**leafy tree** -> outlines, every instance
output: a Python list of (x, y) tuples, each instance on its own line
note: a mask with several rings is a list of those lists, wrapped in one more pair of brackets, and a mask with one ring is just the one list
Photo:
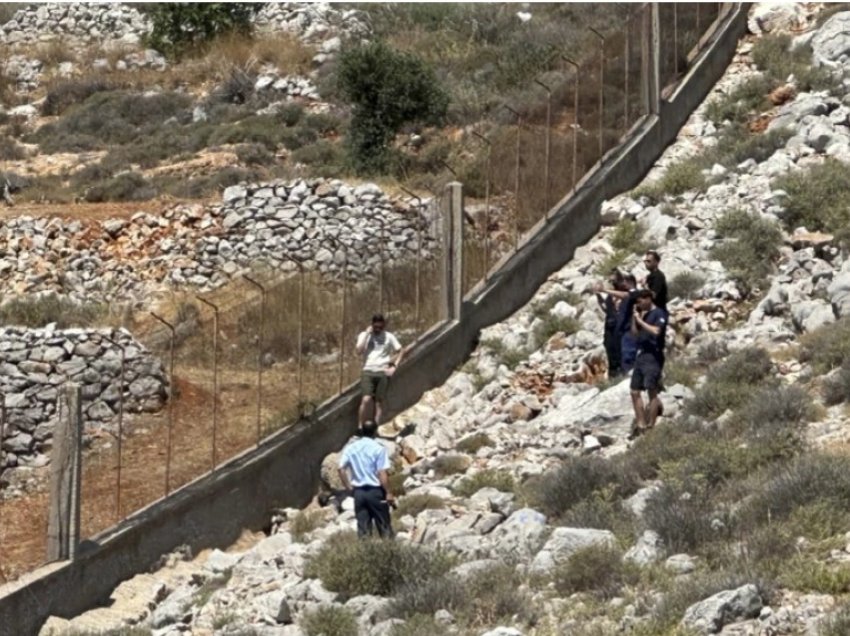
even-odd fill
[(221, 2), (223, 3), (158, 3), (150, 5), (147, 9), (152, 25), (151, 33), (148, 37), (148, 44), (162, 53), (178, 56), (192, 48), (205, 43), (220, 35), (233, 32), (250, 34), (252, 27), (251, 17), (262, 7), (264, 3)]
[(404, 124), (414, 122), (437, 123), (445, 116), (449, 100), (448, 95), (439, 84), (433, 71), (416, 55), (394, 50), (381, 41), (350, 48), (341, 55), (338, 77), (339, 89), (354, 106), (347, 140), (355, 168), (361, 173), (384, 172), (388, 170), (391, 155), (389, 147), (396, 134)]

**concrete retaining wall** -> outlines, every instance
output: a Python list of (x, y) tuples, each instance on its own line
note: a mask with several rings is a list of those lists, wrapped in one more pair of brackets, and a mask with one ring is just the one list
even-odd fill
[[(232, 544), (243, 528), (260, 529), (268, 524), (272, 507), (305, 505), (317, 489), (319, 465), (325, 455), (340, 448), (356, 428), (357, 386), (352, 386), (342, 395), (321, 407), (314, 422), (302, 422), (269, 438), (260, 447), (231, 460), (216, 472), (201, 478), (133, 515), (116, 527), (95, 538), (76, 561), (50, 565), (30, 574), (23, 580), (0, 589), (0, 636), (32, 635), (49, 615), (72, 617), (102, 601), (120, 581), (151, 566), (163, 554), (184, 543), (195, 549)], [(528, 302), (546, 278), (570, 260), (576, 248), (591, 239), (598, 230), (601, 202), (638, 184), (729, 64), (746, 26), (747, 5), (736, 5), (716, 32), (714, 42), (704, 51), (669, 103), (662, 101), (660, 114), (648, 118), (632, 132), (630, 139), (609, 154), (573, 197), (562, 201), (547, 225), (541, 224), (532, 238), (462, 305), (462, 320), (436, 328), (423, 337), (395, 379), (388, 409), (395, 412), (413, 405), (425, 391), (441, 384), (475, 347), (480, 329), (504, 319)]]

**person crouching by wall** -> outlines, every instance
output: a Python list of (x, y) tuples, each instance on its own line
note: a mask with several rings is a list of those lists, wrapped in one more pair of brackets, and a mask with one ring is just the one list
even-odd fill
[[(358, 422), (362, 426), (368, 418), (380, 424), (390, 378), (404, 358), (404, 350), (395, 335), (385, 330), (386, 322), (382, 314), (375, 314), (369, 327), (358, 335), (356, 343), (356, 352), (364, 357), (364, 364), (361, 379), (362, 398), (359, 410)], [(368, 413), (374, 405), (374, 415)]]
[(389, 456), (386, 447), (375, 439), (378, 427), (376, 421), (368, 420), (361, 426), (361, 438), (347, 445), (341, 454), (338, 472), (343, 485), (347, 491), (353, 491), (358, 536), (362, 538), (372, 536), (374, 526), (381, 538), (392, 538), (393, 534), (391, 524), (390, 507), (395, 501), (389, 486), (388, 472), (390, 468)]

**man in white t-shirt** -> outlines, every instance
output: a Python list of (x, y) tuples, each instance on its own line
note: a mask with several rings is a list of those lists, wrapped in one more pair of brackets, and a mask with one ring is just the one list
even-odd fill
[[(404, 357), (404, 350), (396, 337), (385, 329), (386, 323), (383, 314), (374, 314), (370, 327), (358, 335), (356, 343), (356, 351), (364, 357), (364, 363), (361, 381), (362, 398), (359, 411), (359, 422), (361, 426), (369, 418), (380, 424), (383, 404), (386, 397), (389, 380)], [(370, 417), (369, 411), (374, 403), (374, 417)]]

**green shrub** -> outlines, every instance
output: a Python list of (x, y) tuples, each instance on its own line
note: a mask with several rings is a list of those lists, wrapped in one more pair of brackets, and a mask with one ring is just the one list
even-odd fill
[(102, 184), (92, 186), (85, 191), (85, 200), (89, 202), (128, 201), (144, 201), (152, 199), (158, 194), (156, 188), (138, 172), (125, 172), (114, 177)]
[(320, 510), (315, 510), (311, 511), (301, 510), (294, 516), (289, 525), (289, 530), (294, 540), (298, 542), (303, 541), (309, 533), (321, 526), (325, 518), (324, 512)]
[(529, 352), (523, 348), (513, 349), (508, 348), (501, 339), (495, 338), (491, 338), (481, 341), (481, 346), (492, 351), (499, 363), (505, 365), (508, 369), (513, 370), (521, 363), (528, 359)]
[(778, 256), (782, 241), (782, 233), (779, 227), (772, 221), (760, 218), (757, 214), (738, 209), (727, 212), (719, 219), (714, 227), (719, 236), (725, 240), (711, 249), (711, 256), (720, 261), (735, 281), (747, 292), (764, 286)]
[(805, 555), (799, 555), (789, 560), (784, 566), (778, 578), (778, 582), (784, 587), (805, 592), (838, 595), (850, 592), (850, 567), (840, 564), (826, 564)]
[(618, 549), (605, 545), (593, 545), (577, 551), (568, 558), (566, 562), (556, 568), (554, 575), (555, 586), (560, 595), (566, 596), (578, 592), (588, 592), (603, 599), (608, 599), (620, 594), (624, 585), (636, 583), (639, 574), (637, 568), (623, 561), (622, 553)]
[(580, 323), (577, 319), (570, 317), (561, 317), (550, 314), (544, 318), (541, 318), (534, 331), (535, 341), (541, 344), (546, 343), (553, 335), (560, 333), (569, 336), (577, 332), (580, 328)]
[(646, 226), (640, 222), (626, 219), (620, 221), (608, 241), (615, 250), (622, 250), (634, 254), (639, 254), (644, 252), (649, 246), (645, 239), (646, 231)]
[(347, 608), (335, 605), (325, 605), (304, 613), (299, 625), (308, 636), (358, 636), (359, 632), (356, 616)]
[(82, 103), (96, 93), (115, 90), (117, 87), (110, 82), (103, 79), (90, 77), (91, 78), (76, 78), (61, 81), (51, 85), (41, 106), (41, 115), (50, 116), (62, 115), (70, 106)]
[(850, 401), (850, 360), (845, 360), (837, 372), (830, 377), (825, 379), (823, 383), (823, 392), (824, 402), (828, 405), (833, 405)]
[(772, 387), (768, 386), (755, 391), (735, 413), (731, 426), (742, 429), (754, 464), (764, 464), (796, 455), (804, 446), (804, 424), (814, 418), (814, 405), (807, 391), (797, 386), (783, 387)]
[(711, 497), (710, 490), (705, 483), (699, 483), (696, 479), (675, 483), (666, 481), (647, 501), (643, 516), (646, 526), (658, 533), (668, 550), (675, 552), (693, 552), (706, 543), (725, 538), (712, 522), (715, 517), (715, 507)]
[(841, 240), (847, 240), (850, 223), (850, 170), (846, 164), (833, 158), (827, 158), (823, 163), (810, 166), (804, 170), (792, 172), (774, 180), (770, 186), (775, 190), (780, 189), (788, 194), (783, 203), (784, 211), (782, 219), (788, 231), (803, 225), (810, 231), (823, 231), (836, 234)]
[(798, 91), (805, 92), (825, 90), (840, 96), (840, 81), (835, 78), (828, 68), (815, 66), (812, 62), (812, 48), (808, 45), (800, 45), (792, 48), (792, 38), (790, 34), (775, 33), (766, 35), (756, 40), (750, 55), (756, 65), (778, 84), (783, 83), (793, 74)]
[(406, 543), (384, 540), (359, 540), (353, 533), (343, 532), (329, 538), (317, 554), (308, 560), (305, 572), (308, 577), (320, 579), (326, 589), (351, 597), (366, 594), (385, 596), (393, 595), (403, 585), (419, 582), (442, 575), (452, 566), (452, 561), (444, 554)]
[(757, 347), (749, 347), (732, 354), (722, 363), (711, 368), (704, 383), (698, 388), (693, 399), (686, 404), (686, 411), (704, 417), (713, 418), (718, 416), (728, 409), (735, 409), (747, 400), (755, 387), (764, 381), (772, 371), (772, 363), (767, 351)]
[(5, 161), (11, 161), (20, 160), (26, 158), (26, 153), (22, 147), (12, 138), (2, 134), (0, 137), (0, 160)]
[(407, 515), (415, 516), (427, 509), (440, 509), (445, 507), (446, 503), (443, 499), (435, 495), (423, 494), (412, 494), (399, 498), (395, 514), (399, 517)]
[(177, 56), (201, 45), (208, 43), (218, 36), (230, 33), (250, 34), (252, 30), (252, 16), (262, 7), (263, 3), (208, 3), (198, 4), (176, 3), (152, 4), (146, 11), (151, 22), (151, 30), (147, 38), (147, 44), (162, 53)]
[(751, 518), (763, 523), (778, 520), (788, 519), (797, 508), (823, 501), (842, 510), (850, 509), (850, 457), (820, 453), (806, 453), (787, 463), (779, 463), (767, 472), (758, 488), (748, 502), (744, 512)]
[(53, 322), (61, 329), (72, 327), (88, 327), (93, 326), (104, 319), (108, 308), (104, 305), (97, 303), (79, 303), (68, 298), (59, 296), (53, 293), (42, 295), (32, 295), (12, 298), (0, 305), (0, 322), (5, 325), (13, 325), (34, 328), (43, 327)]
[(843, 318), (833, 324), (827, 325), (811, 332), (803, 334), (800, 339), (801, 348), (800, 353), (800, 360), (811, 364), (815, 372), (822, 374), (841, 366), (845, 360), (850, 359), (850, 319)]
[(634, 542), (636, 527), (636, 520), (632, 512), (623, 505), (622, 501), (615, 498), (615, 494), (611, 490), (606, 490), (584, 499), (562, 514), (557, 521), (564, 526), (569, 527), (593, 528), (611, 531), (618, 539), (624, 542)]
[(468, 456), (460, 454), (442, 454), (435, 458), (431, 463), (431, 467), (434, 469), (437, 476), (441, 477), (463, 473), (469, 468), (471, 461)]
[(535, 485), (535, 503), (547, 516), (556, 518), (561, 516), (580, 502), (587, 500), (604, 491), (608, 491), (620, 498), (628, 496), (637, 490), (639, 483), (639, 477), (612, 461), (594, 456), (568, 457), (557, 469), (544, 473)]
[(320, 140), (315, 142), (298, 148), (293, 151), (291, 155), (291, 160), (296, 163), (300, 163), (305, 164), (320, 170), (326, 169), (325, 174), (331, 175), (333, 172), (327, 172), (328, 169), (332, 171), (341, 171), (344, 164), (344, 157), (339, 144), (325, 140)]
[(850, 633), (850, 603), (845, 603), (819, 624), (817, 633), (821, 636), (845, 636)]
[(513, 492), (515, 488), (515, 482), (513, 477), (510, 472), (501, 470), (491, 469), (485, 469), (465, 477), (453, 486), (453, 490), (456, 495), (463, 497), (470, 497), (483, 488), (489, 487), (494, 488), (503, 492)]
[(692, 364), (688, 363), (680, 357), (668, 357), (665, 362), (663, 376), (665, 385), (670, 386), (674, 386), (678, 384), (692, 388), (696, 385), (696, 372)]
[(378, 41), (345, 49), (340, 56), (337, 76), (340, 90), (354, 107), (348, 134), (348, 143), (356, 170), (366, 173), (386, 171), (390, 165), (389, 147), (396, 134), (405, 123), (420, 121), (437, 124), (445, 115), (449, 100), (448, 96), (440, 86), (433, 71), (414, 54), (394, 50), (383, 42)]
[(393, 625), (388, 636), (431, 636), (442, 632), (444, 626), (438, 623), (432, 614), (417, 614), (408, 618), (404, 623)]
[(733, 169), (739, 164), (749, 159), (753, 159), (758, 163), (763, 162), (775, 153), (778, 149), (783, 148), (793, 134), (792, 130), (785, 128), (771, 130), (760, 133), (753, 133), (743, 126), (732, 126), (724, 130), (716, 146), (706, 151), (707, 163), (718, 163), (729, 169)]
[(486, 433), (480, 432), (464, 438), (458, 441), (455, 447), (457, 451), (472, 455), (482, 448), (486, 447), (490, 447), (494, 445), (493, 441)]
[(761, 112), (769, 109), (771, 105), (767, 97), (773, 91), (777, 84), (775, 79), (762, 75), (758, 75), (746, 80), (739, 84), (729, 93), (713, 99), (706, 108), (706, 117), (715, 124), (719, 125), (728, 120), (734, 123), (740, 123), (746, 121), (751, 114)]
[(675, 298), (690, 299), (700, 290), (705, 283), (705, 278), (701, 275), (697, 273), (689, 271), (684, 271), (672, 277), (668, 285), (668, 292), (671, 299)]
[(269, 165), (275, 161), (274, 155), (270, 152), (262, 144), (252, 143), (247, 144), (242, 144), (236, 147), (235, 150), (238, 160), (242, 163), (250, 165)]

